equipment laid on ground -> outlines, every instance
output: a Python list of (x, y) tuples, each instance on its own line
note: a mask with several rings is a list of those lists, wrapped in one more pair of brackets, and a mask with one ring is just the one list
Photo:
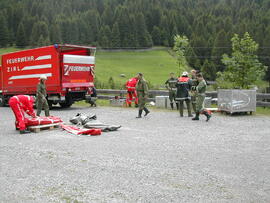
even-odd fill
[(85, 128), (92, 129), (101, 129), (102, 132), (116, 131), (117, 130), (122, 127), (120, 126), (122, 125), (111, 125), (105, 124), (97, 120), (96, 121), (97, 117), (95, 114), (91, 114), (87, 116), (80, 113), (77, 114), (77, 115), (70, 119), (70, 122), (77, 125), (81, 125)]
[(117, 130), (122, 127), (119, 125), (111, 125), (105, 124), (101, 122), (92, 120), (93, 121), (88, 121), (84, 126), (84, 128), (90, 128), (88, 129), (96, 128), (101, 129), (102, 132), (116, 131)]
[(231, 89), (222, 89), (218, 90), (218, 108), (220, 111), (224, 111), (229, 113), (232, 114), (238, 112), (249, 112), (251, 113), (256, 111), (256, 90), (249, 90)]
[(42, 131), (40, 130), (45, 130), (49, 129), (50, 130), (56, 128), (58, 128), (60, 124), (62, 122), (61, 118), (53, 116), (48, 116), (50, 117), (41, 117), (29, 118), (25, 118), (25, 125), (27, 126), (28, 130), (32, 131), (36, 133)]
[[(155, 99), (155, 106), (158, 108), (162, 108), (171, 109), (170, 103), (169, 96), (156, 96)], [(187, 108), (185, 103), (184, 102), (184, 106), (185, 110)], [(179, 103), (177, 100), (176, 103)]]
[(43, 117), (27, 118), (25, 120), (25, 124), (27, 127), (32, 126), (44, 125), (51, 124), (60, 123), (62, 122), (61, 118), (54, 116), (50, 116), (48, 117)]
[(37, 133), (41, 131), (42, 130), (51, 130), (57, 128), (59, 128), (60, 124), (61, 123), (53, 123), (55, 124), (40, 125), (36, 126), (32, 126), (28, 127), (28, 130), (33, 131), (31, 132)]
[(126, 99), (116, 98), (112, 99), (110, 99), (110, 105), (116, 107), (121, 107), (125, 106), (126, 102)]
[(155, 106), (158, 108), (171, 108), (170, 105), (170, 103), (169, 96), (156, 96), (155, 99)]
[(90, 135), (94, 136), (101, 135), (101, 129), (85, 129), (79, 128), (75, 126), (73, 126), (61, 124), (60, 126), (63, 127), (61, 128), (73, 134), (78, 135)]
[(88, 121), (92, 120), (96, 120), (97, 118), (95, 114), (91, 114), (87, 116), (85, 115), (80, 114), (82, 113), (78, 113), (78, 114), (70, 119), (70, 122), (77, 125), (83, 125), (87, 123)]
[(46, 85), (48, 97), (47, 98), (49, 105), (55, 104), (59, 103), (62, 107), (69, 107), (76, 101), (84, 100), (91, 101), (92, 88), (94, 87), (94, 82), (95, 54), (96, 48), (83, 46), (69, 45), (66, 44), (62, 45), (55, 44), (55, 45), (32, 49), (15, 52), (2, 55), (2, 67), (0, 67), (0, 106), (3, 106), (7, 104), (10, 97), (21, 94), (26, 95), (35, 95), (39, 78), (43, 75), (47, 77)]
[(204, 107), (207, 108), (211, 108), (212, 101), (212, 97), (205, 97), (204, 103)]

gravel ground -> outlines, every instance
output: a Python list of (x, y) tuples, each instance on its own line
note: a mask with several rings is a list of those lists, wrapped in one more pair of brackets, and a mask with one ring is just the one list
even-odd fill
[(56, 108), (50, 112), (54, 115), (59, 116), (66, 122), (78, 112), (87, 113), (96, 113), (100, 121), (110, 124), (119, 124), (123, 126), (119, 131), (107, 133), (94, 137), (76, 136), (61, 130), (44, 131), (34, 134), (20, 135), (14, 129), (14, 118), (10, 108), (0, 108), (0, 202), (270, 202), (270, 117), (262, 116), (222, 116), (216, 113), (209, 123), (205, 122), (204, 115), (199, 122), (191, 121), (188, 117), (180, 118), (177, 112), (151, 110), (149, 117), (138, 120), (134, 117), (138, 114), (136, 109), (102, 107), (95, 108), (77, 107), (63, 110)]

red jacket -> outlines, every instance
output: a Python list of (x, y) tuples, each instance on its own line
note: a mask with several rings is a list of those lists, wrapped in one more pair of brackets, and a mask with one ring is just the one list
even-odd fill
[(188, 77), (182, 77), (184, 76), (178, 78), (178, 82), (185, 83), (186, 83), (191, 79)]
[(135, 76), (134, 78), (129, 79), (126, 84), (126, 87), (128, 91), (135, 91), (135, 88), (138, 80)]
[(12, 100), (17, 101), (20, 106), (27, 114), (31, 116), (35, 116), (35, 113), (33, 108), (34, 102), (34, 98), (32, 96), (24, 95), (16, 95), (18, 96), (14, 96), (9, 100), (14, 99)]

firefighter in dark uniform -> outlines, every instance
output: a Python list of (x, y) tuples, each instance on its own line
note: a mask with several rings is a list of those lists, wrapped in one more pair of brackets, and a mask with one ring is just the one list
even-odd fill
[(43, 108), (44, 108), (45, 114), (46, 117), (50, 116), (49, 113), (49, 106), (46, 97), (47, 96), (46, 87), (45, 83), (47, 79), (47, 77), (46, 75), (42, 75), (40, 78), (40, 81), (37, 86), (36, 100), (37, 112), (37, 116), (40, 116), (40, 114)]
[(196, 112), (196, 88), (198, 84), (197, 78), (196, 77), (197, 71), (195, 70), (191, 70), (191, 88), (190, 92), (191, 100), (192, 108), (194, 112), (195, 114)]
[(143, 116), (147, 116), (150, 112), (145, 106), (147, 101), (148, 95), (148, 88), (147, 81), (143, 78), (143, 74), (142, 73), (138, 73), (137, 77), (138, 79), (136, 86), (136, 89), (138, 98), (139, 112), (137, 117), (135, 118), (142, 118), (142, 112), (145, 111), (145, 115)]
[(184, 103), (185, 100), (186, 104), (189, 118), (190, 117), (192, 117), (191, 110), (190, 101), (190, 97), (189, 93), (191, 86), (191, 81), (189, 77), (188, 76), (188, 72), (183, 72), (182, 75), (178, 80), (177, 85), (176, 83), (177, 91), (176, 99), (179, 103), (179, 106), (180, 116), (183, 117)]
[(200, 113), (203, 113), (206, 117), (207, 118), (206, 121), (209, 121), (211, 117), (211, 116), (208, 111), (205, 110), (204, 107), (205, 94), (207, 85), (206, 82), (203, 77), (201, 73), (198, 73), (197, 75), (197, 79), (199, 83), (197, 87), (196, 88), (196, 116), (191, 120), (199, 120), (199, 117)]
[[(174, 77), (174, 73), (170, 73), (170, 77), (165, 83), (166, 87), (169, 91), (169, 98), (172, 111), (174, 108), (174, 104), (176, 96), (176, 86), (175, 86), (177, 82), (177, 78)], [(177, 107), (178, 110), (178, 103), (176, 103)]]

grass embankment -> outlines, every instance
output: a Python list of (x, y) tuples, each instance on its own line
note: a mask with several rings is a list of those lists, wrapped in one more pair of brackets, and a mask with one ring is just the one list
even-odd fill
[[(175, 72), (178, 76), (179, 70), (177, 66), (176, 61), (168, 52), (167, 50), (146, 50), (144, 51), (115, 51), (117, 52), (99, 51), (97, 52), (96, 61), (96, 72), (97, 80), (102, 83), (108, 84), (109, 77), (112, 77), (117, 86), (123, 86), (128, 79), (135, 76), (139, 72), (144, 73), (145, 79), (150, 83), (152, 87), (157, 88), (163, 85), (168, 78), (170, 72)], [(125, 75), (125, 77), (121, 77), (121, 73)]]
[(0, 53), (1, 55), (7, 53), (13, 52), (21, 50), (22, 49), (11, 47), (7, 48), (2, 48), (0, 49)]
[(2, 62), (1, 59), (1, 55), (4, 54), (17, 51), (21, 50), (22, 49), (11, 47), (7, 48), (0, 48), (0, 66)]
[(268, 107), (257, 107), (256, 110), (256, 115), (265, 115), (270, 116), (270, 108)]

